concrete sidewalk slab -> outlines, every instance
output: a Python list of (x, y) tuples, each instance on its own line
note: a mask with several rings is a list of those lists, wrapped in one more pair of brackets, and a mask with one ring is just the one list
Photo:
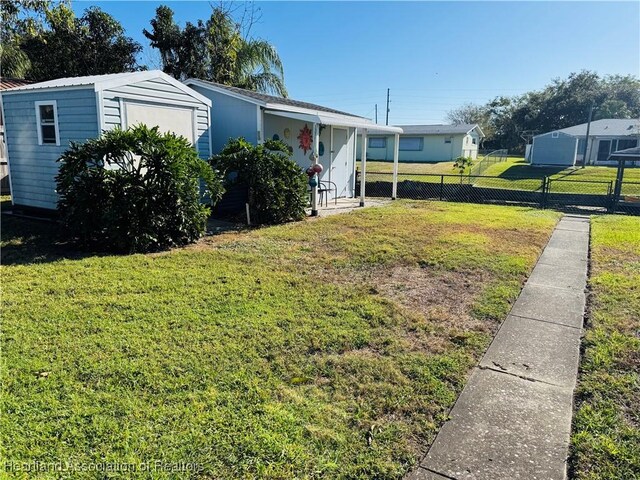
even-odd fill
[[(548, 244), (548, 247), (555, 248), (560, 248), (567, 252), (576, 252), (584, 255), (585, 259), (588, 252), (589, 238), (588, 234), (571, 230), (559, 230), (555, 230)], [(565, 223), (561, 223), (562, 226), (568, 225)]]
[(577, 290), (584, 288), (587, 277), (587, 263), (581, 262), (576, 265), (565, 265), (561, 269), (556, 265), (544, 263), (537, 264), (528, 280), (527, 284), (539, 285)]
[(584, 291), (559, 288), (550, 286), (536, 285), (527, 283), (523, 289), (511, 312), (512, 315), (540, 320), (578, 328), (582, 328), (586, 296)]
[(564, 221), (566, 222), (561, 222), (557, 225), (556, 230), (567, 230), (579, 232), (584, 232), (589, 233), (589, 222), (568, 221)]
[(581, 335), (580, 329), (509, 315), (501, 327), (499, 333), (494, 340), (480, 363), (481, 368), (488, 368), (531, 379), (569, 388), (574, 388), (576, 381), (576, 370), (578, 366)]
[(408, 478), (414, 480), (511, 480), (526, 479), (565, 480), (573, 404), (573, 391), (576, 381), (583, 321), (589, 240), (589, 218), (577, 216), (565, 216), (558, 224), (528, 281), (479, 365), (474, 371), (450, 414), (451, 420), (445, 423), (419, 467)]
[(583, 265), (586, 267), (587, 261), (587, 253), (576, 251), (568, 252), (561, 248), (555, 248), (547, 246), (538, 260), (538, 264), (546, 264), (568, 266), (572, 266), (577, 267)]
[(580, 222), (588, 224), (590, 224), (590, 217), (585, 215), (577, 214), (572, 214), (568, 213), (570, 214), (565, 214), (561, 219), (561, 221), (568, 222), (572, 221), (575, 222)]
[(562, 478), (559, 473), (564, 471), (571, 424), (572, 402), (572, 389), (554, 386), (539, 382), (533, 382), (489, 370), (475, 370), (451, 413), (451, 419), (442, 428), (423, 465), (440, 474), (459, 480), (488, 480), (509, 479), (513, 480), (556, 479)]

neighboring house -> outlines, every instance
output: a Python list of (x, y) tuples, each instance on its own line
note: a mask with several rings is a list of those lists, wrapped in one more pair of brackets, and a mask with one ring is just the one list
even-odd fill
[(369, 129), (391, 133), (400, 133), (401, 129), (394, 127), (383, 127), (376, 125), (368, 119), (322, 106), (256, 92), (197, 79), (188, 79), (185, 84), (212, 100), (211, 116), (212, 120), (212, 148), (214, 153), (219, 153), (231, 138), (243, 137), (249, 142), (257, 144), (269, 139), (281, 140), (289, 146), (292, 153), (292, 157), (301, 168), (306, 169), (311, 165), (310, 155), (313, 153), (314, 143), (318, 137), (318, 161), (324, 168), (320, 180), (332, 182), (336, 186), (328, 194), (329, 198), (355, 196), (355, 172), (356, 130)]
[[(610, 154), (618, 150), (623, 150), (637, 146), (640, 138), (640, 121), (636, 119), (602, 119), (591, 122), (587, 147), (587, 165), (616, 165), (615, 161), (609, 160)], [(582, 164), (587, 128), (586, 123), (534, 136), (530, 154), (532, 165), (548, 165), (573, 166)]]
[[(479, 125), (475, 124), (439, 125), (398, 125), (404, 132), (400, 135), (399, 148), (399, 162), (431, 162), (450, 161), (462, 156), (476, 159), (480, 142), (484, 135)], [(370, 135), (368, 139), (367, 160), (393, 161), (394, 137), (387, 135)], [(360, 158), (360, 141), (357, 156)]]
[(70, 141), (83, 141), (96, 137), (103, 131), (118, 127), (125, 128), (140, 123), (181, 134), (193, 142), (202, 158), (207, 158), (211, 155), (210, 100), (178, 81), (160, 71), (136, 72), (60, 79), (11, 88), (1, 93), (9, 163), (12, 199), (15, 206), (51, 210), (57, 207), (57, 199), (55, 177), (58, 171), (57, 160), (68, 147)]
[[(0, 194), (6, 194), (10, 193), (9, 182), (8, 163), (7, 163), (5, 142), (4, 137), (4, 123), (2, 115), (1, 98), (0, 96)], [(27, 80), (8, 78), (6, 77), (0, 77), (0, 91), (33, 83)]]

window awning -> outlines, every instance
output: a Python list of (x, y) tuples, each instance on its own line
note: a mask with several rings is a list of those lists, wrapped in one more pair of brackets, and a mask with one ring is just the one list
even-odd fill
[(402, 129), (398, 127), (379, 125), (372, 122), (366, 119), (344, 115), (340, 115), (322, 112), (320, 111), (310, 112), (284, 110), (280, 110), (269, 108), (264, 110), (265, 113), (298, 120), (325, 125), (329, 125), (347, 127), (354, 127), (360, 129), (366, 129), (372, 133), (381, 134), (388, 134), (403, 133)]

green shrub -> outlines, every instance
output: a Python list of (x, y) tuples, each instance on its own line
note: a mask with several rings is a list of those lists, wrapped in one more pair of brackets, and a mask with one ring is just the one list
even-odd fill
[(269, 224), (277, 224), (304, 218), (307, 201), (307, 187), (308, 177), (290, 157), (291, 154), (287, 145), (280, 141), (270, 140), (256, 147), (242, 138), (230, 140), (220, 154), (211, 158), (211, 165), (225, 177), (228, 187), (234, 184), (246, 185), (248, 192), (248, 201), (252, 214), (252, 221), (256, 223)]
[(211, 169), (185, 138), (168, 133), (163, 135), (155, 128), (139, 125), (125, 131), (117, 129), (103, 133), (100, 137), (81, 143), (73, 143), (59, 160), (61, 164), (56, 180), (59, 197), (58, 207), (62, 223), (70, 237), (81, 245), (97, 249), (131, 253), (155, 251), (193, 242), (204, 233), (210, 209), (201, 203), (201, 179), (205, 186), (205, 192), (214, 203), (222, 193), (222, 183), (218, 174)]

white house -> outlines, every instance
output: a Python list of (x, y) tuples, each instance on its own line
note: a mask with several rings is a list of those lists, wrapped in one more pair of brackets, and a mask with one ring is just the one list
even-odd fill
[(289, 145), (293, 158), (301, 168), (306, 169), (311, 165), (310, 157), (315, 151), (323, 170), (320, 180), (328, 183), (332, 190), (328, 194), (329, 198), (355, 196), (355, 163), (357, 131), (366, 134), (371, 129), (388, 134), (400, 134), (402, 130), (396, 127), (381, 127), (367, 119), (341, 111), (305, 102), (265, 94), (197, 79), (188, 79), (184, 83), (211, 100), (212, 138), (212, 153), (218, 153), (231, 138), (242, 137), (255, 144), (271, 139), (280, 140)]
[[(638, 146), (640, 135), (640, 119), (602, 119), (591, 122), (587, 147), (587, 165), (616, 165), (615, 161), (610, 160), (609, 156), (614, 152)], [(548, 165), (571, 166), (582, 164), (587, 128), (587, 123), (578, 125), (534, 136), (530, 154), (531, 163), (535, 165)]]
[[(477, 158), (478, 146), (484, 134), (478, 124), (441, 125), (397, 125), (403, 130), (399, 142), (399, 162), (431, 162), (450, 161), (462, 156), (466, 157)], [(392, 161), (395, 146), (393, 137), (386, 135), (370, 135), (368, 142), (368, 160)], [(358, 150), (358, 158), (360, 158), (360, 150)]]
[(57, 205), (55, 176), (58, 172), (58, 159), (72, 141), (84, 141), (98, 136), (102, 131), (117, 127), (125, 128), (135, 124), (142, 123), (182, 135), (193, 142), (201, 157), (207, 158), (211, 155), (210, 100), (159, 70), (58, 79), (4, 90), (1, 95), (13, 205), (24, 208), (54, 210)]

